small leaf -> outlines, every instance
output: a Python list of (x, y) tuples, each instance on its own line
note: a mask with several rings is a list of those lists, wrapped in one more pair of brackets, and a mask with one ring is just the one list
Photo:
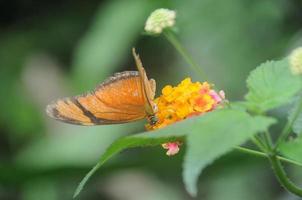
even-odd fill
[(301, 79), (297, 76), (292, 75), (289, 69), (288, 59), (286, 59), (279, 61), (269, 61), (263, 64), (251, 72), (251, 73), (247, 80), (247, 86), (249, 90), (248, 94), (246, 96), (249, 106), (251, 110), (259, 112), (263, 112), (277, 107), (289, 102), (292, 97), (302, 88), (302, 83)]
[(225, 110), (226, 111), (210, 114), (204, 118), (203, 122), (198, 124), (198, 126), (191, 128), (192, 133), (187, 138), (187, 150), (184, 161), (183, 168), (183, 178), (187, 190), (192, 196), (196, 196), (197, 192), (197, 188), (196, 186), (198, 178), (201, 172), (207, 165), (211, 164), (214, 160), (232, 150), (234, 146), (239, 145), (245, 142), (253, 135), (260, 131), (266, 130), (275, 120), (265, 117), (252, 117), (246, 113), (238, 110), (229, 111)]
[[(154, 131), (145, 132), (140, 134), (124, 137), (114, 142), (106, 151), (101, 157), (99, 161), (95, 166), (84, 178), (80, 183), (75, 192), (74, 197), (76, 197), (81, 191), (86, 183), (89, 179), (97, 170), (101, 166), (109, 159), (116, 154), (127, 148), (139, 147), (144, 146), (152, 146), (159, 145), (166, 142), (178, 140), (182, 140), (184, 136), (185, 136), (193, 132), (198, 132), (202, 133), (202, 129), (203, 131), (208, 122), (216, 122), (218, 119), (223, 121), (230, 117), (233, 118), (232, 115), (236, 115), (236, 113), (240, 113), (240, 117), (243, 113), (243, 116), (248, 115), (243, 112), (242, 111), (228, 110), (218, 110), (200, 117), (196, 117), (192, 118), (176, 123), (165, 128)], [(272, 119), (266, 119), (267, 124), (272, 123)], [(260, 122), (257, 126), (261, 126)]]
[(299, 135), (299, 137), (295, 139), (291, 140), (287, 142), (281, 143), (281, 144), (278, 149), (279, 149), (281, 153), (285, 156), (298, 162), (302, 164), (302, 135)]

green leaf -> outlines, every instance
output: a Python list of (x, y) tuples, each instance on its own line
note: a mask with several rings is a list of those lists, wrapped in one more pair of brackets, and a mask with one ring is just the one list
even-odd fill
[(261, 65), (251, 72), (247, 80), (247, 86), (249, 90), (248, 94), (246, 96), (250, 109), (257, 112), (264, 112), (268, 110), (272, 109), (287, 103), (302, 87), (302, 83), (301, 79), (297, 76), (292, 75), (289, 69), (289, 64), (287, 59), (279, 61), (269, 61)]
[(280, 152), (285, 156), (300, 163), (302, 163), (302, 136), (301, 134), (298, 138), (291, 140), (287, 142), (281, 143), (279, 147)]
[[(109, 159), (116, 154), (127, 148), (139, 147), (146, 146), (153, 146), (162, 144), (169, 141), (182, 140), (182, 137), (189, 132), (185, 125), (182, 124), (185, 122), (179, 122), (178, 124), (172, 125), (164, 129), (159, 130), (150, 132), (147, 132), (135, 135), (124, 137), (120, 139), (115, 141), (105, 152), (101, 157), (99, 161), (86, 175), (80, 183), (77, 188), (74, 194), (74, 198), (80, 193), (86, 183), (93, 174)], [(189, 124), (193, 122), (191, 120), (187, 120), (184, 124)]]
[[(218, 110), (220, 111), (215, 111), (206, 115), (185, 120), (181, 122), (176, 123), (165, 128), (150, 132), (145, 132), (140, 134), (124, 137), (114, 142), (106, 151), (101, 157), (99, 161), (95, 166), (84, 178), (80, 183), (75, 192), (74, 197), (76, 197), (81, 191), (86, 183), (93, 174), (109, 159), (116, 154), (127, 148), (139, 147), (146, 146), (152, 146), (159, 145), (166, 142), (170, 141), (181, 140), (187, 135), (191, 133), (198, 132), (202, 134), (204, 130), (208, 130), (206, 128), (208, 123), (212, 124), (217, 122), (218, 119), (223, 124), (224, 120), (228, 121), (228, 118), (235, 119), (238, 114), (239, 118), (242, 117), (249, 117), (249, 115), (244, 112), (236, 110)], [(262, 122), (259, 118), (256, 118), (258, 122), (257, 126), (262, 127), (264, 124), (269, 125), (274, 121), (272, 119), (262, 118)], [(252, 121), (255, 118), (250, 117)], [(231, 126), (234, 124), (229, 124), (227, 125)], [(247, 135), (246, 138), (247, 138), (251, 135)], [(247, 127), (243, 127), (244, 130)]]
[(75, 78), (82, 88), (85, 89), (93, 87), (101, 80), (109, 76), (118, 69), (122, 59), (128, 51), (129, 57), (131, 54), (131, 48), (132, 48), (136, 38), (140, 35), (140, 33), (143, 28), (144, 22), (151, 10), (154, 3), (146, 0), (133, 0), (129, 1), (109, 1), (106, 6), (102, 4), (97, 12), (93, 23), (90, 29), (85, 36), (80, 42), (78, 48), (76, 49), (74, 61), (74, 72)]
[(191, 127), (191, 134), (187, 138), (187, 144), (188, 146), (183, 165), (183, 178), (187, 190), (192, 196), (196, 196), (197, 192), (197, 186), (196, 186), (198, 178), (201, 172), (207, 165), (211, 164), (214, 160), (232, 150), (234, 146), (240, 145), (249, 139), (250, 137), (258, 132), (266, 130), (271, 124), (275, 122), (272, 118), (262, 117), (253, 117), (244, 112), (236, 110), (232, 111), (227, 111), (210, 114), (200, 123), (194, 125), (196, 126)]
[(230, 102), (230, 104), (231, 108), (235, 110), (246, 111), (248, 107), (249, 106), (247, 106), (245, 101), (238, 101), (234, 102)]

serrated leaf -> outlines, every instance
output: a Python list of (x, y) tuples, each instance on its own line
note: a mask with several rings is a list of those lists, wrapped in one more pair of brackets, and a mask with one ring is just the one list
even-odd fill
[(291, 140), (287, 142), (281, 143), (281, 144), (278, 149), (284, 156), (296, 161), (300, 163), (302, 163), (302, 136), (301, 134), (298, 138)]
[(245, 142), (253, 135), (260, 131), (266, 130), (275, 120), (271, 118), (263, 117), (253, 117), (244, 112), (236, 110), (237, 111), (226, 111), (217, 113), (207, 116), (203, 122), (198, 124), (198, 127), (192, 128), (192, 133), (187, 136), (187, 150), (184, 161), (183, 168), (183, 178), (187, 190), (192, 196), (196, 196), (197, 192), (197, 181), (200, 174), (203, 169), (214, 161), (214, 160), (232, 150), (234, 146), (239, 145)]
[[(169, 141), (182, 140), (183, 137), (189, 134), (194, 132), (198, 132), (202, 133), (206, 128), (208, 123), (212, 124), (218, 120), (226, 121), (228, 117), (233, 118), (233, 115), (245, 116), (245, 115), (249, 116), (244, 112), (236, 110), (218, 110), (200, 117), (193, 118), (176, 123), (165, 128), (150, 132), (145, 132), (140, 134), (124, 137), (114, 142), (106, 151), (101, 157), (99, 161), (95, 166), (84, 178), (80, 183), (75, 192), (74, 197), (76, 197), (81, 191), (88, 180), (95, 172), (103, 164), (109, 159), (116, 154), (127, 148), (130, 148), (144, 146), (152, 146), (161, 144)], [(265, 118), (262, 123), (266, 122), (266, 124), (272, 124), (273, 120)], [(258, 124), (261, 126), (261, 123)]]
[(247, 86), (249, 91), (245, 98), (248, 102), (250, 109), (254, 111), (260, 112), (264, 112), (268, 110), (272, 109), (287, 103), (302, 87), (302, 83), (301, 79), (297, 76), (292, 75), (289, 69), (289, 64), (287, 59), (284, 59), (280, 61), (269, 61), (261, 65), (251, 72), (247, 80)]

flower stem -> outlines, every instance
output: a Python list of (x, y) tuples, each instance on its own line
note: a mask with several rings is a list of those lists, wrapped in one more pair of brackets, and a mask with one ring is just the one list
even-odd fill
[(267, 156), (265, 153), (258, 151), (247, 148), (242, 147), (238, 146), (237, 146), (233, 148), (243, 153), (245, 153), (256, 156), (261, 157), (262, 157), (266, 158)]
[(273, 144), (272, 139), (268, 131), (266, 130), (264, 133), (264, 140), (266, 145), (269, 150), (271, 146), (272, 148)]
[(192, 58), (187, 51), (181, 44), (174, 33), (170, 30), (168, 29), (163, 32), (166, 38), (175, 48), (182, 56), (191, 67), (194, 71), (195, 71), (200, 75), (202, 79), (207, 80), (207, 78), (206, 76), (201, 69)]
[(292, 193), (298, 195), (296, 196), (302, 197), (302, 189), (296, 186), (287, 176), (280, 161), (276, 155), (275, 155), (268, 156), (275, 174), (280, 184), (287, 190)]
[(268, 141), (266, 143), (267, 147), (267, 151), (266, 155), (267, 155), (272, 167), (275, 174), (279, 182), (285, 189), (294, 194), (300, 197), (302, 197), (302, 188), (300, 188), (297, 186), (288, 178), (286, 173), (280, 161), (280, 159), (277, 155), (276, 151), (275, 151), (273, 146), (271, 142), (269, 141), (270, 139), (271, 141), (270, 135), (268, 131), (266, 131), (265, 134), (265, 139), (266, 137)]
[(299, 104), (294, 111), (294, 113), (292, 117), (288, 120), (281, 133), (278, 139), (274, 148), (274, 150), (277, 150), (278, 147), (281, 143), (283, 141), (287, 138), (290, 133), (293, 124), (299, 115), (302, 111), (302, 95), (299, 101), (301, 102)]
[(263, 144), (262, 140), (256, 136), (255, 136), (251, 138), (252, 141), (261, 151), (266, 152), (267, 152), (267, 148), (266, 148), (265, 144)]
[[(258, 151), (251, 149), (238, 146), (233, 148), (236, 149), (236, 150), (241, 152), (244, 153), (260, 157), (267, 158), (269, 157), (266, 153)], [(281, 161), (292, 164), (302, 167), (302, 164), (293, 160), (286, 158), (285, 158), (281, 156), (277, 156), (277, 158)]]

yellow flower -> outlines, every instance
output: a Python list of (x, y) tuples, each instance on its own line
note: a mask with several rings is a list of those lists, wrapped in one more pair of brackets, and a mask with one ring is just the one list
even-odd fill
[[(146, 125), (148, 130), (152, 130), (162, 128), (166, 126), (187, 118), (198, 115), (214, 110), (219, 105), (220, 105), (224, 98), (224, 94), (223, 90), (218, 93), (212, 89), (210, 84), (206, 82), (201, 83), (197, 82), (193, 83), (190, 78), (186, 78), (179, 84), (175, 87), (169, 85), (165, 86), (162, 90), (162, 95), (154, 100), (158, 108), (158, 112), (156, 114), (159, 121), (154, 125)], [(168, 148), (167, 155), (173, 155), (177, 153), (179, 149), (180, 142), (176, 141), (177, 142), (167, 143), (162, 145), (166, 150)]]

